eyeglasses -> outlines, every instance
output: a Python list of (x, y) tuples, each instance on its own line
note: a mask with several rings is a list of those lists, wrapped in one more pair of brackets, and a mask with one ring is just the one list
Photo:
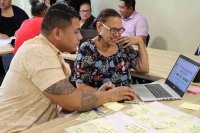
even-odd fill
[(120, 29), (114, 28), (110, 28), (104, 24), (100, 22), (98, 23), (101, 23), (106, 29), (110, 30), (110, 34), (114, 34), (118, 31), (119, 34), (121, 34), (126, 30), (123, 28), (118, 28)]
[(90, 10), (80, 10), (80, 13), (90, 13), (92, 11)]

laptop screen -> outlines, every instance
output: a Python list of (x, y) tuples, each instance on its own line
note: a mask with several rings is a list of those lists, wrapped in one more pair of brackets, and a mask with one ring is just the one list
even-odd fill
[(199, 69), (199, 64), (192, 60), (182, 55), (180, 55), (173, 68), (170, 74), (169, 75), (167, 80), (170, 81), (171, 85), (170, 86), (182, 97), (188, 88), (190, 84), (193, 80)]

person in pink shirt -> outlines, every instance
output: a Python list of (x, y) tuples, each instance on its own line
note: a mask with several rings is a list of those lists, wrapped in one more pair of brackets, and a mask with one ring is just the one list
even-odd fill
[(143, 40), (145, 44), (146, 42), (146, 38), (148, 34), (148, 23), (147, 21), (142, 15), (135, 11), (135, 7), (136, 1), (134, 0), (120, 0), (119, 3), (119, 11), (122, 17), (122, 22), (123, 26), (126, 30), (125, 31), (122, 35), (123, 36), (141, 36)]
[(33, 17), (30, 19), (24, 21), (18, 31), (16, 37), (14, 49), (13, 53), (16, 54), (16, 53), (20, 47), (25, 41), (35, 37), (36, 36), (40, 34), (41, 26), (43, 19), (44, 15), (46, 11), (50, 5), (49, 0), (29, 0), (29, 1), (31, 5), (31, 13)]

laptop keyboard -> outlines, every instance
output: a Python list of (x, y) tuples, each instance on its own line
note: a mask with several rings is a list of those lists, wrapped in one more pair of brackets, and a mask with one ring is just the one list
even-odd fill
[(174, 97), (170, 94), (170, 93), (165, 90), (160, 84), (152, 84), (148, 85), (145, 85), (150, 92), (157, 98)]

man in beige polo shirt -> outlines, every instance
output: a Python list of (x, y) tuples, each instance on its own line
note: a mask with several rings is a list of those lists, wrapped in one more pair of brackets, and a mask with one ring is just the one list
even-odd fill
[[(58, 3), (58, 4), (52, 5), (46, 13), (42, 25), (41, 34), (33, 39), (27, 41), (22, 45), (12, 61), (9, 69), (2, 84), (0, 91), (0, 132), (19, 132), (31, 127), (48, 121), (57, 117), (58, 107), (57, 105), (67, 110), (74, 111), (87, 111), (99, 106), (107, 102), (114, 101), (118, 101), (124, 99), (130, 99), (130, 96), (134, 97), (134, 91), (127, 87), (122, 87), (114, 88), (108, 91), (89, 92), (82, 89), (75, 89), (70, 83), (68, 79), (71, 71), (68, 66), (66, 66), (61, 54), (63, 52), (70, 52), (75, 51), (77, 46), (82, 38), (80, 33), (79, 16), (77, 12), (72, 8), (66, 5)], [(106, 87), (111, 87), (111, 84), (103, 85), (102, 90), (105, 90)]]

